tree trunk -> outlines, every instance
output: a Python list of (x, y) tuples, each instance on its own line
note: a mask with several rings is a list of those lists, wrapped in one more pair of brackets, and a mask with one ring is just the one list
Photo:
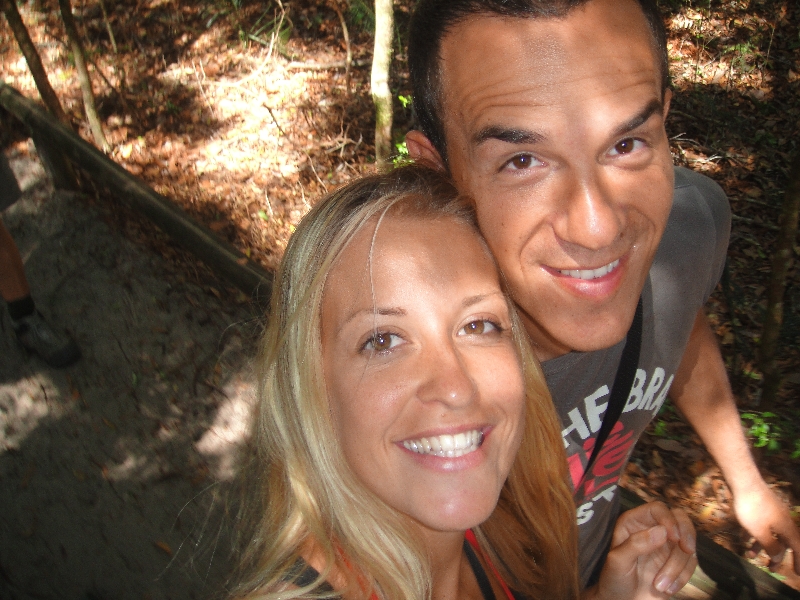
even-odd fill
[(62, 18), (72, 51), (82, 93), (85, 111), (96, 145), (106, 151), (111, 149), (104, 135), (101, 123), (97, 113), (91, 82), (86, 64), (85, 56), (71, 10), (70, 0), (58, 0)]
[(760, 347), (760, 359), (763, 376), (761, 400), (758, 407), (762, 410), (769, 410), (774, 404), (780, 388), (781, 376), (777, 361), (777, 349), (783, 318), (783, 303), (787, 274), (793, 262), (794, 245), (798, 228), (798, 214), (800, 210), (800, 153), (798, 153), (792, 165), (788, 187), (783, 202), (779, 225), (780, 231), (772, 261), (772, 275), (769, 286), (767, 310)]
[(371, 79), (372, 96), (376, 110), (376, 125), (375, 134), (376, 162), (379, 169), (384, 169), (392, 149), (392, 125), (393, 119), (392, 98), (389, 83), (389, 76), (392, 54), (393, 30), (393, 11), (392, 0), (375, 0), (375, 40)]
[(50, 83), (38, 52), (18, 11), (15, 0), (0, 0), (0, 6), (28, 65), (41, 98), (47, 108), (56, 118), (67, 126), (72, 127), (69, 119), (63, 109), (57, 96)]

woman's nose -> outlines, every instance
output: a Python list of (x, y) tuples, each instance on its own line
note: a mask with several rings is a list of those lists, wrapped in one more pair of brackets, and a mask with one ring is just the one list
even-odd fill
[(427, 354), (423, 359), (427, 364), (425, 368), (426, 375), (421, 382), (418, 389), (418, 396), (422, 402), (439, 402), (455, 408), (467, 405), (475, 399), (477, 393), (477, 389), (462, 358), (455, 348), (451, 347)]

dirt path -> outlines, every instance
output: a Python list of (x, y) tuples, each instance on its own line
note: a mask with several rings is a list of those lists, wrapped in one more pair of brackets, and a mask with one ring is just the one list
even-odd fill
[(17, 155), (11, 161), (26, 194), (1, 216), (19, 245), (38, 307), (71, 331), (84, 352), (81, 362), (66, 370), (56, 372), (17, 347), (4, 310), (0, 338), (0, 599), (203, 599), (215, 591), (226, 571), (224, 539), (214, 546), (220, 530), (218, 515), (237, 440), (241, 438), (241, 419), (252, 397), (251, 358), (258, 324), (248, 303), (239, 303), (208, 275), (181, 273), (172, 263), (130, 242), (103, 222), (103, 212), (114, 207), (92, 207), (83, 197), (53, 193), (38, 162)]

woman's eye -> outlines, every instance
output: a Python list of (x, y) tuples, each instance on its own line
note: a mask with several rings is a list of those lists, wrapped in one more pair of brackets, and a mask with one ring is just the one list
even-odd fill
[(635, 138), (626, 138), (616, 143), (611, 150), (610, 154), (618, 156), (629, 154), (641, 148), (644, 143), (643, 141)]
[(466, 335), (481, 335), (494, 332), (499, 332), (501, 327), (487, 320), (476, 320), (470, 322), (461, 329), (459, 333), (462, 333)]
[(543, 163), (530, 154), (522, 154), (515, 156), (504, 165), (513, 170), (524, 170)]
[(381, 352), (389, 350), (400, 344), (402, 340), (398, 335), (386, 332), (376, 332), (373, 336), (368, 339), (362, 348), (362, 350), (373, 352)]

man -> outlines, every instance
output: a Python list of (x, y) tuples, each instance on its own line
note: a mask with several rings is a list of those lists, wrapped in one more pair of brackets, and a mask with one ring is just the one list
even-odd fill
[[(562, 431), (576, 494), (581, 541), (581, 574), (584, 584), (602, 563), (619, 503), (616, 485), (639, 435), (669, 395), (706, 444), (731, 487), (737, 517), (778, 564), (787, 548), (794, 549), (794, 570), (800, 573), (800, 536), (786, 508), (762, 480), (748, 449), (717, 343), (702, 308), (719, 279), (724, 262), (730, 224), (728, 201), (715, 183), (686, 169), (674, 169), (664, 126), (671, 97), (663, 23), (653, 0), (421, 0), (412, 22), (408, 54), (420, 131), (410, 131), (406, 138), (410, 156), (450, 171), (460, 189), (474, 198), (482, 230), (505, 275), (544, 370), (564, 427)], [(588, 474), (583, 473), (604, 416), (625, 340), (641, 295), (644, 323), (638, 369), (623, 412)]]

